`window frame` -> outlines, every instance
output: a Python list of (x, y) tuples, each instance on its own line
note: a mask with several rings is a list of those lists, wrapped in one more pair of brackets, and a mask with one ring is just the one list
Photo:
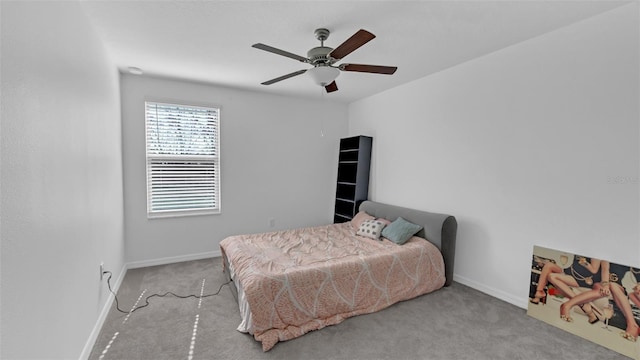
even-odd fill
[[(147, 219), (155, 219), (177, 217), (209, 215), (216, 215), (221, 213), (221, 163), (220, 165), (221, 153), (220, 135), (221, 129), (221, 106), (216, 105), (196, 104), (187, 101), (171, 100), (144, 99), (144, 116), (145, 156)], [(212, 110), (217, 112), (215, 135), (214, 143), (216, 147), (214, 151), (216, 155), (183, 155), (149, 154), (150, 146), (149, 140), (147, 110), (149, 104), (155, 104), (165, 106), (171, 106), (182, 107), (192, 109), (204, 109), (208, 111)], [(151, 170), (150, 165), (153, 160), (184, 162), (195, 162), (212, 161), (214, 164), (212, 168), (215, 174), (214, 179), (214, 191), (215, 207), (184, 209), (162, 210), (152, 210)]]

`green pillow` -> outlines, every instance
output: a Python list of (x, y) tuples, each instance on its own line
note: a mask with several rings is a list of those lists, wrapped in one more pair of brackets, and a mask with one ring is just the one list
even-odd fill
[(382, 236), (392, 241), (397, 244), (402, 245), (407, 241), (414, 235), (423, 228), (422, 226), (409, 222), (399, 216), (398, 218), (389, 225), (385, 227), (382, 231)]

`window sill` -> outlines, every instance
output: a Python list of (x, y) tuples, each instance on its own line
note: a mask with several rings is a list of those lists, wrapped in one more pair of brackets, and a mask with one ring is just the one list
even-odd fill
[(152, 213), (147, 213), (147, 219), (151, 220), (167, 218), (184, 217), (198, 216), (213, 215), (218, 215), (222, 213), (219, 209), (217, 210), (181, 211), (162, 212)]

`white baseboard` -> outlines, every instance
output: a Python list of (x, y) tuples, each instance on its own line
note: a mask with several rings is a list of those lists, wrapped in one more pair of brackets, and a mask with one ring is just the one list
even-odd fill
[[(109, 291), (107, 300), (103, 308), (100, 313), (98, 318), (84, 347), (79, 358), (80, 360), (84, 360), (89, 358), (91, 352), (103, 326), (105, 321), (114, 301), (115, 297)], [(117, 293), (118, 290), (124, 278), (127, 271), (127, 264), (124, 264), (118, 277), (112, 287), (113, 292)], [(104, 282), (106, 283), (106, 279)]]
[(128, 269), (132, 269), (152, 266), (169, 264), (174, 263), (187, 261), (198, 260), (207, 258), (220, 257), (221, 255), (220, 249), (215, 251), (213, 251), (195, 254), (184, 255), (172, 257), (168, 257), (155, 259), (138, 261), (130, 262), (127, 265)]
[(504, 301), (526, 310), (528, 306), (528, 298), (523, 298), (515, 297), (508, 293), (486, 286), (486, 285), (455, 274), (454, 275), (454, 281), (470, 287), (477, 290)]

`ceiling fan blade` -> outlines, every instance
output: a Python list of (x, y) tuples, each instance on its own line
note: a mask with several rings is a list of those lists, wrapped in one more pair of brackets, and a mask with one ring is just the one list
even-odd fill
[(365, 30), (361, 29), (353, 35), (348, 39), (336, 48), (332, 50), (329, 56), (335, 59), (341, 59), (357, 49), (374, 38), (376, 36)]
[(325, 86), (326, 92), (329, 93), (339, 90), (338, 89), (337, 85), (335, 81), (333, 81), (333, 82)]
[(306, 58), (289, 52), (275, 48), (261, 43), (257, 43), (257, 44), (252, 45), (252, 47), (262, 50), (270, 52), (276, 54), (294, 59), (303, 62), (307, 62), (308, 59)]
[(277, 82), (296, 76), (304, 73), (308, 70), (305, 69), (303, 70), (301, 70), (288, 74), (269, 80), (262, 83), (260, 84), (265, 85), (270, 85)]
[(340, 70), (345, 71), (361, 72), (383, 74), (388, 74), (386, 75), (394, 74), (398, 67), (384, 66), (375, 65), (353, 64), (341, 64), (339, 67)]

